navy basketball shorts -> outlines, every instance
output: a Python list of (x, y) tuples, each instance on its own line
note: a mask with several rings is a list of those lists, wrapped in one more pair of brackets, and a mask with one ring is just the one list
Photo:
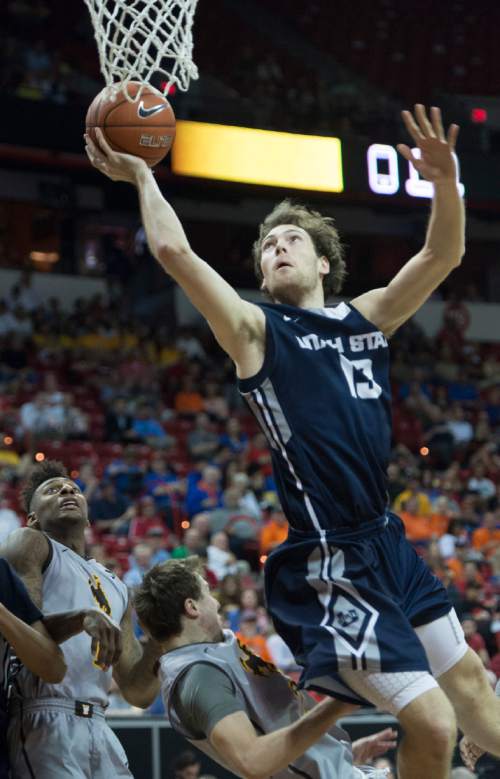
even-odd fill
[(341, 676), (341, 671), (358, 670), (374, 673), (430, 672), (429, 663), (423, 646), (414, 629), (435, 621), (452, 610), (446, 590), (406, 539), (403, 522), (394, 514), (389, 513), (370, 528), (346, 532), (326, 532), (324, 537), (291, 530), (287, 541), (272, 552), (267, 561), (265, 571), (267, 605), (277, 631), (287, 644), (302, 667), (301, 686), (315, 690), (313, 680), (328, 676), (328, 690), (336, 697), (353, 703), (370, 704), (348, 686)]

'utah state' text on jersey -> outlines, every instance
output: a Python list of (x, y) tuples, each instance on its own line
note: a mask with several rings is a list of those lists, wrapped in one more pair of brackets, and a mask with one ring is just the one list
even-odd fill
[(391, 424), (388, 344), (383, 334), (351, 305), (341, 303), (333, 308), (303, 309), (279, 304), (261, 304), (266, 320), (266, 344), (264, 365), (256, 376), (239, 381), (239, 388), (263, 430), (270, 446), (278, 493), (285, 513), (292, 527), (300, 531), (354, 529), (383, 515), (387, 507), (386, 472), (390, 452)]

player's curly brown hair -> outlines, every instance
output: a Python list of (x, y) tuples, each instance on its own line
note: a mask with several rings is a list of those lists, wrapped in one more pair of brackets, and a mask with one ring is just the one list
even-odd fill
[(181, 633), (182, 629), (182, 623), (181, 618), (184, 613), (184, 604), (186, 599), (191, 598), (195, 600), (201, 598), (202, 590), (198, 574), (202, 574), (201, 561), (196, 555), (180, 560), (172, 559), (156, 565), (151, 570), (145, 574), (142, 582), (135, 591), (133, 598), (134, 607), (141, 622), (156, 641), (165, 641)]
[(262, 244), (269, 231), (278, 225), (289, 224), (295, 225), (305, 230), (310, 236), (318, 256), (325, 256), (330, 264), (329, 273), (323, 277), (323, 286), (325, 298), (340, 291), (347, 272), (344, 257), (344, 248), (342, 244), (333, 218), (324, 216), (318, 212), (304, 205), (294, 203), (289, 199), (285, 199), (277, 205), (259, 226), (259, 235), (253, 246), (254, 270), (260, 285), (263, 279), (261, 264)]
[(33, 468), (28, 478), (25, 482), (21, 491), (22, 502), (26, 512), (30, 511), (31, 504), (34, 493), (41, 484), (50, 479), (61, 477), (68, 477), (68, 473), (64, 465), (60, 461), (52, 460), (44, 460)]

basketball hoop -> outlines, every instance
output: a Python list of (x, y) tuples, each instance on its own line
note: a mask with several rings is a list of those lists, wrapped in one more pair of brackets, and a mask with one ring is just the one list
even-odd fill
[[(120, 88), (131, 103), (138, 100), (144, 85), (151, 85), (152, 78), (160, 76), (164, 82), (162, 91), (165, 96), (174, 83), (181, 91), (187, 91), (191, 79), (198, 79), (198, 71), (192, 59), (192, 28), (198, 0), (84, 0), (89, 10), (97, 44), (101, 70), (107, 86), (114, 95)], [(131, 80), (141, 83), (141, 89), (132, 96), (126, 87)]]

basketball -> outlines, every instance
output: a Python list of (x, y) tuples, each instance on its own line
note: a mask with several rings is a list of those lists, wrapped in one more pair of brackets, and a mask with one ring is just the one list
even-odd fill
[[(143, 158), (149, 167), (153, 167), (163, 159), (171, 148), (175, 135), (176, 120), (172, 107), (166, 98), (158, 90), (146, 85), (142, 90), (140, 97), (132, 102), (120, 91), (112, 98), (109, 88), (104, 88), (94, 99), (88, 109), (86, 116), (86, 133), (96, 142), (95, 128), (100, 127), (113, 151), (131, 154)], [(140, 87), (139, 82), (129, 82), (127, 88), (129, 96), (135, 98)]]

